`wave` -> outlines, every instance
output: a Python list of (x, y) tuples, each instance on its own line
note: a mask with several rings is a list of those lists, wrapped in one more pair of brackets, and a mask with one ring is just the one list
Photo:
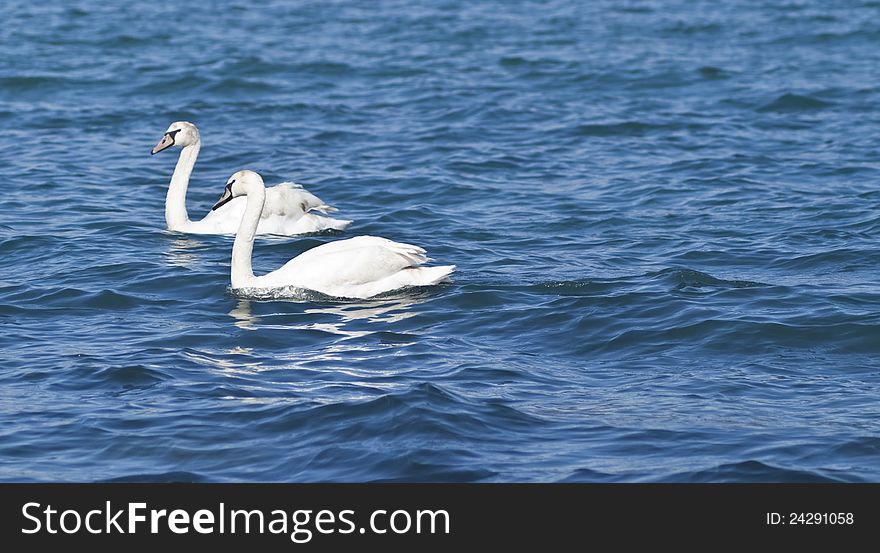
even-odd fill
[(31, 288), (21, 289), (11, 293), (4, 294), (3, 300), (12, 304), (29, 304), (38, 305), (42, 308), (78, 308), (98, 310), (129, 310), (147, 303), (152, 303), (154, 298), (144, 298), (108, 289), (89, 291), (76, 288), (66, 287), (62, 288)]
[(126, 475), (104, 479), (97, 480), (98, 483), (202, 483), (211, 481), (207, 477), (197, 473), (182, 471), (171, 471), (173, 472), (155, 473), (142, 473)]
[(645, 276), (652, 277), (657, 277), (672, 284), (676, 290), (680, 290), (690, 288), (702, 288), (706, 287), (717, 288), (745, 288), (766, 287), (770, 285), (764, 283), (747, 280), (733, 279), (725, 279), (717, 278), (709, 274), (695, 270), (689, 269), (676, 269), (670, 268), (654, 273), (649, 273)]
[(714, 66), (702, 66), (697, 69), (698, 74), (703, 77), (709, 79), (721, 79), (725, 78), (729, 76), (728, 72), (721, 68)]
[(839, 270), (848, 271), (860, 266), (869, 266), (873, 265), (871, 260), (876, 259), (880, 252), (874, 248), (859, 249), (846, 247), (832, 250), (787, 257), (781, 256), (772, 262), (771, 267), (791, 271), (815, 271), (830, 267)]
[(573, 134), (577, 136), (594, 136), (598, 137), (615, 136), (641, 136), (653, 132), (668, 130), (668, 126), (641, 122), (639, 121), (624, 121), (626, 122), (599, 124), (581, 124), (573, 129)]
[(836, 105), (832, 102), (823, 100), (811, 96), (785, 93), (772, 101), (758, 108), (758, 112), (783, 112), (814, 111), (823, 109)]
[(831, 483), (847, 481), (851, 481), (830, 476), (814, 471), (786, 468), (772, 465), (756, 460), (746, 460), (738, 462), (723, 464), (714, 467), (692, 471), (678, 473), (658, 479), (665, 482), (716, 483)]
[(604, 295), (616, 288), (638, 286), (643, 279), (666, 284), (672, 290), (681, 290), (695, 288), (730, 288), (734, 289), (768, 287), (773, 285), (760, 282), (740, 279), (722, 279), (700, 271), (684, 268), (669, 268), (637, 275), (614, 278), (603, 278), (563, 281), (551, 281), (535, 285), (532, 289), (537, 292), (546, 292), (562, 295)]
[(102, 364), (87, 356), (83, 356), (71, 371), (67, 378), (62, 381), (53, 383), (60, 389), (74, 390), (117, 389), (147, 389), (167, 380), (171, 377), (164, 371), (139, 364), (116, 366), (97, 367)]

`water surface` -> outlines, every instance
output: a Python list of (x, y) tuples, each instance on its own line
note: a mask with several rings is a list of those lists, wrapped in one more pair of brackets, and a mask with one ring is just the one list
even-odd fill
[[(876, 2), (732, 2), (410, 1), (131, 3), (122, 8), (91, 1), (3, 2), (0, 35), (0, 158), (6, 181), (0, 201), (0, 479), (46, 481), (156, 480), (215, 481), (877, 481), (880, 477), (880, 201), (878, 153), (880, 4)], [(206, 214), (232, 171), (254, 168), (270, 183), (296, 179), (356, 223), (346, 233), (257, 241), (254, 269), (267, 272), (308, 248), (349, 235), (372, 234), (424, 246), (436, 261), (459, 266), (453, 284), (363, 302), (245, 300), (228, 293), (230, 237), (181, 235), (164, 230), (163, 201), (177, 153), (147, 154), (170, 122), (182, 119), (198, 123), (204, 143), (187, 198), (191, 217)]]

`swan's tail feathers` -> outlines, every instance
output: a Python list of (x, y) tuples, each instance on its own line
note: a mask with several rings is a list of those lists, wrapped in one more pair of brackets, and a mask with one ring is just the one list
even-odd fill
[(406, 259), (409, 264), (413, 266), (417, 266), (427, 262), (430, 260), (426, 255), (426, 250), (420, 247), (409, 244), (395, 242), (388, 240), (385, 245), (390, 250)]
[(325, 204), (320, 205), (311, 207), (312, 211), (313, 210), (319, 211), (326, 214), (331, 212), (335, 212), (339, 211), (339, 209), (329, 205)]
[(438, 266), (413, 268), (412, 270), (417, 273), (417, 281), (415, 285), (425, 286), (437, 284), (448, 281), (456, 266), (454, 265), (449, 265), (445, 266)]
[(352, 220), (347, 220), (335, 219), (326, 217), (326, 225), (326, 229), (336, 230), (341, 231), (346, 229), (352, 222)]
[(326, 230), (335, 230), (339, 231), (344, 230), (353, 222), (350, 220), (345, 220), (337, 219), (308, 212), (298, 219), (291, 225), (286, 228), (288, 234), (301, 234), (325, 231)]
[(269, 189), (280, 196), (278, 204), (286, 207), (282, 209), (300, 210), (305, 213), (312, 211), (316, 211), (327, 214), (326, 213), (338, 211), (338, 209), (329, 205), (297, 183), (285, 182)]

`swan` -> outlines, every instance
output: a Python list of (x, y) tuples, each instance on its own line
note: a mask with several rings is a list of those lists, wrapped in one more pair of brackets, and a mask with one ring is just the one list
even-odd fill
[(267, 195), (261, 176), (253, 171), (244, 170), (235, 173), (229, 179), (222, 195), (212, 209), (217, 210), (237, 198), (245, 195), (246, 206), (233, 244), (231, 262), (231, 285), (233, 290), (244, 289), (257, 292), (286, 287), (303, 288), (339, 298), (367, 298), (404, 287), (432, 285), (447, 280), (455, 265), (424, 267), (420, 266), (429, 260), (423, 248), (372, 236), (362, 236), (326, 243), (306, 251), (291, 260), (275, 271), (259, 276), (253, 274), (252, 257), (255, 234)]
[[(245, 199), (229, 202), (223, 209), (211, 211), (200, 221), (189, 221), (185, 203), (189, 179), (200, 150), (200, 138), (198, 128), (190, 122), (179, 121), (171, 124), (160, 141), (151, 151), (152, 156), (173, 146), (181, 147), (181, 151), (166, 196), (165, 217), (168, 230), (196, 234), (234, 234), (245, 211)], [(337, 211), (296, 183), (282, 183), (267, 190), (266, 204), (257, 228), (259, 234), (291, 235), (315, 232), (329, 229), (344, 230), (352, 221), (335, 219), (313, 213)]]

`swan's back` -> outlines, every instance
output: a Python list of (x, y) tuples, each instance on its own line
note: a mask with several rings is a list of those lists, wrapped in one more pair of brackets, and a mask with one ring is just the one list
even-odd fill
[(445, 279), (454, 271), (454, 266), (419, 267), (430, 260), (421, 247), (372, 236), (360, 236), (354, 238), (328, 243), (306, 251), (272, 273), (257, 278), (258, 286), (272, 287), (293, 286), (315, 290), (335, 297), (367, 297), (403, 287), (433, 285)]
[(311, 210), (315, 210), (325, 213), (338, 210), (326, 204), (316, 196), (298, 184), (290, 182), (286, 182), (266, 189), (266, 200), (262, 215), (264, 219), (273, 215), (277, 215), (299, 217)]
[[(268, 234), (289, 235), (316, 232), (329, 229), (344, 230), (352, 221), (340, 220), (321, 216), (311, 211), (326, 213), (339, 210), (326, 204), (316, 196), (298, 184), (287, 182), (266, 189), (266, 198), (258, 227), (258, 234)], [(236, 197), (218, 209), (210, 212), (197, 224), (205, 226), (206, 231), (227, 234), (235, 234), (243, 216), (247, 202), (246, 197)]]
[(318, 211), (325, 214), (339, 210), (326, 204), (319, 198), (298, 184), (289, 181), (267, 189), (267, 196), (258, 231), (286, 235), (316, 232), (329, 229), (338, 230), (343, 230), (352, 222), (348, 220), (340, 220), (318, 215)]

